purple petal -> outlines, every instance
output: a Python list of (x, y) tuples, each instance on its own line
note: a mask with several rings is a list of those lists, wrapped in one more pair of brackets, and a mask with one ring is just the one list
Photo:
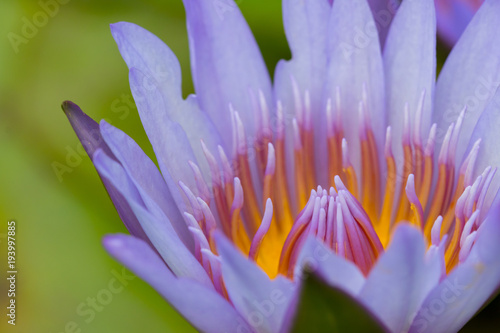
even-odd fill
[(425, 259), (426, 244), (420, 231), (409, 225), (402, 224), (396, 229), (389, 248), (379, 259), (371, 271), (363, 288), (358, 296), (386, 325), (393, 332), (407, 332), (412, 320), (428, 293), (438, 284), (441, 273), (441, 265), (436, 255), (432, 261)]
[(182, 101), (181, 82), (182, 77), (179, 63), (174, 53), (156, 36), (143, 28), (132, 23), (124, 22), (119, 22), (110, 25), (112, 34), (118, 46), (119, 50), (129, 69), (136, 68), (142, 71), (146, 76), (151, 77), (157, 82), (164, 96), (169, 98), (173, 103)]
[(326, 97), (335, 102), (335, 89), (340, 88), (341, 107), (344, 129), (351, 154), (350, 158), (358, 174), (360, 174), (359, 118), (358, 114), (359, 104), (363, 99), (363, 87), (366, 86), (367, 98), (366, 105), (370, 120), (379, 149), (381, 152), (386, 121), (384, 102), (384, 79), (383, 66), (377, 30), (369, 7), (366, 0), (336, 0), (333, 5), (328, 29), (330, 33), (329, 40), (329, 64), (327, 74), (327, 80), (325, 88)]
[[(286, 0), (283, 4), (283, 16), (285, 31), (292, 53), (292, 59), (288, 61), (280, 61), (276, 69), (274, 84), (275, 98), (282, 103), (285, 116), (287, 131), (291, 133), (292, 127), (292, 119), (296, 116), (294, 111), (296, 107), (292, 79), (297, 83), (303, 101), (305, 92), (309, 91), (311, 114), (314, 128), (319, 130), (314, 131), (315, 139), (317, 176), (320, 184), (326, 184), (326, 144), (324, 138), (327, 128), (323, 128), (325, 115), (322, 98), (327, 62), (327, 30), (331, 7), (327, 0), (312, 1)], [(293, 154), (293, 144), (287, 144), (288, 154)]]
[(478, 236), (469, 256), (465, 262), (454, 269), (427, 297), (411, 326), (410, 332), (458, 332), (494, 293), (500, 285), (500, 261), (498, 255), (500, 251), (500, 210), (498, 204), (478, 230)]
[[(104, 153), (111, 158), (117, 160), (102, 138), (98, 124), (88, 116), (75, 104), (69, 101), (65, 101), (62, 105), (64, 111), (74, 130), (91, 160), (93, 161), (93, 154), (98, 149), (102, 149)], [(100, 177), (121, 219), (131, 234), (145, 241), (149, 242), (148, 238), (124, 197), (120, 193), (111, 183), (99, 174)]]
[(374, 19), (377, 25), (381, 46), (385, 46), (384, 45), (386, 41), (387, 35), (391, 26), (391, 23), (397, 11), (400, 4), (400, 0), (368, 0), (371, 9), (373, 14)]
[(255, 120), (256, 116), (256, 111), (251, 99), (250, 90), (258, 97), (258, 92), (262, 91), (268, 106), (272, 108), (271, 81), (262, 57), (255, 40), (239, 9), (233, 0), (183, 0), (186, 11), (193, 78), (201, 109), (210, 115), (223, 138), (226, 150), (231, 147), (232, 139), (232, 127), (229, 107), (231, 103), (235, 110), (239, 112), (244, 124), (247, 136), (254, 137), (258, 126)]
[(203, 286), (191, 280), (183, 278), (176, 278), (167, 268), (161, 260), (151, 249), (147, 244), (133, 237), (119, 234), (106, 236), (103, 240), (103, 245), (110, 254), (149, 284), (161, 295), (187, 320), (199, 330), (208, 333), (231, 332), (250, 332), (249, 327), (235, 310), (227, 301), (214, 291)]
[[(162, 119), (162, 114), (166, 114), (170, 120), (178, 123), (186, 133), (195, 155), (202, 163), (201, 167), (207, 169), (204, 159), (200, 141), (201, 139), (213, 152), (221, 142), (220, 136), (206, 113), (200, 111), (194, 96), (190, 96), (187, 100), (183, 100), (181, 89), (181, 72), (179, 62), (169, 47), (153, 34), (142, 28), (132, 23), (121, 22), (111, 25), (111, 30), (120, 51), (129, 69), (135, 68), (144, 74), (141, 83), (147, 89), (153, 90), (157, 88), (163, 97), (164, 106), (160, 111), (161, 115), (150, 115), (158, 119)], [(149, 134), (148, 129), (145, 131)]]
[(324, 279), (330, 285), (341, 289), (354, 296), (359, 293), (365, 282), (365, 278), (357, 266), (350, 262), (338, 256), (328, 248), (321, 242), (314, 237), (309, 237), (306, 241), (301, 251), (297, 260), (297, 264), (295, 270), (295, 278), (300, 278), (305, 270), (312, 270)]
[[(290, 88), (291, 78), (294, 68), (291, 66), (295, 63), (293, 59), (289, 61), (280, 60), (276, 67), (274, 75), (274, 94), (275, 100), (283, 105), (282, 109), (283, 117), (283, 123), (276, 125), (285, 127), (278, 129), (284, 130), (285, 152), (285, 158), (286, 174), (288, 183), (291, 188), (295, 188), (295, 165), (293, 125), (293, 120), (296, 116), (293, 90)], [(290, 199), (291, 201), (292, 211), (299, 211), (297, 205), (295, 196), (292, 195)], [(315, 139), (315, 156), (317, 159), (316, 149), (323, 150), (323, 147), (316, 145), (316, 143), (323, 145), (324, 138), (319, 142)], [(319, 133), (324, 132), (322, 128), (324, 126), (317, 128)], [(319, 166), (317, 162), (315, 166)]]
[(99, 149), (94, 155), (94, 159), (97, 170), (115, 186), (120, 193), (124, 196), (151, 242), (165, 261), (174, 274), (179, 277), (188, 277), (201, 283), (207, 286), (213, 287), (213, 284), (203, 268), (193, 255), (184, 245), (173, 228), (170, 221), (152, 199), (147, 194), (144, 190), (138, 188), (132, 178), (119, 163), (113, 160), (101, 151)]
[(319, 74), (321, 78), (325, 76), (323, 72), (326, 65), (326, 40), (328, 20), (330, 13), (331, 7), (328, 1), (324, 0), (309, 2), (305, 2), (298, 0), (283, 0), (283, 20), (286, 35), (292, 54), (293, 58), (296, 58), (296, 62), (304, 64), (304, 68), (296, 68), (297, 71), (301, 71), (300, 75), (295, 78), (311, 90), (311, 94), (315, 93), (312, 88), (317, 88), (316, 84), (320, 81), (314, 75)]
[(434, 121), (438, 124), (437, 141), (441, 142), (450, 123), (455, 122), (463, 108), (467, 105), (466, 119), (463, 123), (457, 146), (457, 162), (461, 163), (463, 155), (473, 130), (482, 112), (500, 84), (500, 38), (496, 31), (497, 22), (500, 15), (500, 2), (487, 0), (477, 13), (450, 54), (440, 74), (436, 87)]
[(452, 46), (456, 43), (467, 26), (472, 19), (479, 6), (480, 1), (474, 0), (457, 1), (441, 0), (436, 0), (437, 26), (439, 36), (449, 45)]
[[(185, 203), (183, 198), (180, 193), (178, 182), (181, 181), (185, 184), (198, 196), (195, 178), (189, 166), (189, 161), (197, 162), (186, 134), (178, 123), (172, 122), (165, 112), (165, 105), (163, 99), (155, 82), (138, 70), (134, 68), (130, 70), (130, 81), (132, 93), (136, 102), (143, 125), (148, 135), (158, 161), (161, 170), (173, 197), (181, 212), (186, 211)], [(205, 177), (208, 171), (206, 167)]]
[(193, 239), (176, 205), (168, 187), (156, 166), (137, 144), (137, 143), (123, 132), (101, 120), (100, 128), (101, 134), (110, 149), (128, 174), (138, 190), (143, 192), (140, 196), (146, 196), (152, 199), (155, 204), (162, 209), (163, 213), (167, 216), (179, 237), (188, 248), (194, 248)]
[[(391, 126), (393, 142), (401, 142), (403, 130), (405, 104), (408, 103), (411, 123), (415, 121), (417, 111), (422, 92), (426, 94), (422, 113), (421, 134), (425, 139), (430, 130), (436, 73), (436, 28), (434, 4), (434, 0), (406, 0), (401, 5), (393, 21), (384, 50), (384, 59), (387, 99), (388, 121)], [(403, 161), (403, 148), (398, 144), (393, 146), (397, 161)]]
[(257, 265), (246, 258), (221, 234), (216, 234), (217, 249), (222, 257), (222, 273), (229, 297), (235, 307), (246, 319), (256, 332), (278, 332), (283, 322), (285, 312), (288, 307), (294, 286), (292, 282), (284, 277), (280, 276), (271, 281), (265, 272), (260, 269)]

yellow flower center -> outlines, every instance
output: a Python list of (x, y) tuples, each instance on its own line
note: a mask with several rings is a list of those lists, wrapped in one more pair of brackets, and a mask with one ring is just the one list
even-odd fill
[[(406, 107), (402, 142), (392, 142), (391, 127), (387, 128), (384, 153), (387, 176), (383, 178), (381, 160), (364, 100), (359, 103), (360, 175), (349, 159), (350, 154), (340, 116), (340, 100), (328, 103), (326, 110), (329, 190), (317, 185), (314, 150), (314, 135), (307, 91), (303, 96), (304, 104), (297, 98), (301, 112), (292, 122), (293, 140), (293, 165), (286, 165), (285, 122), (282, 106), (278, 103), (276, 116), (277, 126), (273, 136), (269, 128), (267, 109), (261, 108), (261, 125), (253, 144), (253, 150), (248, 149), (244, 127), (237, 112), (232, 111), (234, 151), (232, 159), (228, 159), (221, 146), (218, 152), (221, 169), (213, 154), (203, 145), (212, 175), (212, 194), (209, 190), (196, 166), (192, 165), (202, 197), (196, 199), (189, 189), (181, 185), (193, 208), (193, 214), (186, 214), (193, 223), (197, 223), (205, 235), (212, 253), (216, 253), (212, 232), (217, 228), (216, 220), (209, 207), (211, 201), (219, 217), (221, 230), (243, 253), (253, 260), (273, 279), (279, 273), (293, 279), (293, 270), (302, 244), (308, 236), (316, 237), (337, 254), (354, 262), (366, 276), (389, 243), (392, 231), (400, 222), (407, 221), (422, 231), (430, 246), (443, 247), (445, 264), (448, 272), (467, 256), (475, 239), (475, 231), (482, 221), (480, 217), (486, 193), (496, 170), (488, 167), (474, 182), (472, 176), (480, 142), (475, 144), (459, 170), (455, 170), (455, 151), (464, 113), (448, 129), (437, 158), (435, 157), (436, 125), (432, 126), (425, 142), (421, 138), (423, 134), (420, 127), (425, 93), (421, 98), (415, 118), (411, 121)], [(402, 146), (403, 157), (397, 162), (391, 147), (398, 144)], [(199, 261), (204, 262), (204, 252), (199, 249)], [(294, 182), (287, 182), (287, 170), (292, 177)]]

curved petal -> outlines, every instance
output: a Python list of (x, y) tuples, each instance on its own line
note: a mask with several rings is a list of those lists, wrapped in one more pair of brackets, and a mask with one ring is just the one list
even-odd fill
[(230, 299), (239, 313), (243, 315), (256, 332), (269, 333), (278, 332), (282, 324), (284, 316), (292, 297), (295, 284), (280, 275), (272, 281), (257, 265), (246, 258), (221, 234), (217, 234), (216, 238), (217, 248), (222, 258), (222, 272), (226, 288)]
[[(286, 36), (292, 53), (292, 59), (288, 61), (280, 61), (275, 71), (274, 90), (276, 100), (282, 102), (285, 124), (288, 133), (292, 133), (292, 119), (297, 116), (294, 111), (298, 107), (304, 109), (304, 105), (296, 106), (295, 101), (293, 81), (297, 84), (298, 90), (301, 95), (300, 99), (304, 100), (305, 91), (309, 92), (311, 116), (314, 128), (315, 143), (316, 171), (319, 184), (326, 184), (326, 142), (324, 138), (326, 131), (325, 122), (325, 113), (322, 101), (322, 97), (327, 61), (327, 30), (331, 7), (327, 0), (312, 1), (287, 0), (283, 2), (283, 17)], [(287, 144), (287, 154), (293, 154), (293, 144)], [(292, 142), (290, 137), (286, 142)]]
[[(62, 105), (64, 111), (74, 130), (91, 160), (94, 162), (93, 155), (96, 150), (100, 149), (111, 158), (116, 160), (116, 158), (107, 145), (101, 135), (98, 123), (88, 116), (75, 104), (69, 101), (65, 101)], [(139, 222), (133, 213), (125, 198), (120, 193), (111, 183), (99, 173), (101, 179), (121, 219), (131, 234), (145, 241), (150, 242)]]
[(403, 163), (403, 149), (401, 144), (403, 131), (405, 103), (409, 103), (410, 123), (414, 123), (422, 92), (426, 94), (421, 117), (420, 135), (425, 138), (430, 131), (436, 72), (436, 29), (434, 0), (407, 0), (402, 3), (397, 12), (388, 35), (384, 51), (384, 61), (388, 118), (388, 122), (391, 126), (392, 140), (399, 144), (393, 145), (397, 163)]
[(252, 102), (250, 91), (257, 95), (261, 90), (268, 107), (272, 107), (271, 81), (262, 57), (255, 40), (239, 9), (233, 0), (183, 0), (186, 12), (191, 58), (191, 63), (194, 83), (201, 109), (210, 115), (222, 136), (226, 149), (231, 148), (232, 134), (230, 130), (232, 126), (229, 105), (233, 105), (234, 109), (240, 113), (248, 137), (255, 137), (258, 126), (256, 122), (257, 111)]
[(458, 163), (461, 163), (470, 136), (482, 112), (500, 84), (500, 38), (496, 32), (497, 21), (500, 14), (500, 2), (493, 0), (486, 0), (475, 16), (450, 54), (438, 78), (435, 95), (435, 111), (432, 119), (438, 124), (437, 141), (442, 142), (448, 126), (457, 119), (463, 108), (467, 105), (467, 110), (458, 141), (456, 154)]
[(314, 237), (309, 237), (306, 241), (299, 255), (295, 269), (295, 277), (300, 279), (303, 275), (304, 271), (308, 272), (312, 271), (323, 279), (327, 283), (332, 286), (339, 288), (354, 296), (359, 293), (365, 282), (365, 278), (357, 266), (350, 262), (338, 256), (328, 248), (320, 241)]
[(387, 326), (391, 332), (406, 332), (409, 327), (414, 316), (430, 291), (438, 284), (441, 273), (441, 265), (436, 255), (432, 258), (436, 260), (425, 260), (426, 245), (421, 232), (412, 226), (403, 224), (397, 227), (388, 249), (379, 259), (370, 273), (364, 286), (359, 295), (359, 299), (371, 309)]
[[(175, 203), (168, 187), (156, 166), (137, 144), (136, 142), (120, 130), (110, 125), (104, 121), (100, 122), (100, 131), (103, 138), (117, 159), (121, 164), (132, 180), (139, 191), (144, 191), (140, 196), (148, 196), (159, 207), (172, 223), (177, 234), (186, 246), (190, 249), (194, 249), (194, 242), (186, 224)], [(145, 204), (149, 203), (145, 200)]]
[(157, 82), (163, 94), (172, 103), (179, 103), (182, 99), (181, 82), (182, 78), (180, 65), (175, 55), (166, 44), (165, 44), (156, 36), (145, 29), (132, 23), (124, 22), (120, 22), (110, 25), (111, 33), (116, 42), (120, 52), (129, 69), (134, 68), (141, 70), (144, 74), (153, 78)]
[(363, 101), (363, 90), (365, 85), (367, 98), (366, 102), (367, 110), (380, 153), (382, 150), (383, 138), (385, 131), (386, 119), (384, 103), (384, 79), (383, 66), (378, 34), (371, 12), (366, 0), (336, 0), (333, 4), (329, 27), (329, 42), (327, 78), (325, 89), (325, 97), (335, 101), (335, 91), (340, 88), (341, 109), (345, 133), (351, 155), (351, 161), (356, 169), (357, 174), (360, 174), (360, 165), (359, 114), (358, 116), (359, 103)]
[(500, 209), (497, 205), (478, 230), (476, 241), (467, 260), (452, 271), (427, 297), (411, 326), (410, 332), (458, 332), (465, 324), (495, 292), (500, 285), (500, 261), (498, 255), (500, 251)]
[(119, 234), (106, 236), (103, 240), (103, 245), (110, 254), (149, 284), (162, 296), (185, 318), (200, 331), (209, 333), (230, 332), (250, 332), (250, 329), (241, 317), (229, 303), (213, 290), (209, 289), (189, 279), (177, 278), (169, 271), (161, 260), (147, 244), (133, 237)]
[(483, 0), (463, 0), (459, 1), (453, 0), (436, 0), (437, 26), (439, 36), (449, 45), (452, 46), (456, 43), (480, 6)]
[(120, 164), (107, 156), (102, 151), (98, 150), (94, 155), (95, 166), (103, 176), (111, 182), (126, 199), (131, 208), (151, 242), (165, 261), (174, 274), (179, 277), (187, 277), (197, 281), (205, 286), (214, 288), (212, 282), (203, 268), (193, 255), (184, 245), (173, 228), (170, 222), (162, 211), (150, 197), (146, 194), (144, 190), (138, 188), (130, 176)]
[[(202, 139), (211, 151), (216, 151), (217, 145), (221, 144), (220, 136), (206, 113), (200, 111), (195, 97), (191, 96), (186, 100), (182, 99), (181, 84), (181, 71), (179, 63), (176, 57), (169, 47), (153, 34), (146, 30), (134, 24), (125, 22), (120, 22), (111, 25), (112, 34), (116, 41), (121, 54), (129, 69), (135, 68), (145, 75), (141, 82), (147, 89), (153, 90), (157, 88), (163, 97), (164, 108), (158, 111), (161, 115), (151, 115), (160, 119), (165, 113), (173, 122), (177, 122), (185, 131), (194, 153), (200, 163), (202, 170), (208, 170), (200, 143)], [(146, 133), (150, 135), (147, 128)]]

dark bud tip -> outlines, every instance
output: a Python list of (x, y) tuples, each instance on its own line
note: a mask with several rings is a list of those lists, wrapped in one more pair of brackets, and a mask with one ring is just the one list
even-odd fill
[(62, 109), (67, 116), (70, 114), (77, 112), (82, 112), (80, 108), (74, 103), (70, 101), (66, 100), (61, 104)]

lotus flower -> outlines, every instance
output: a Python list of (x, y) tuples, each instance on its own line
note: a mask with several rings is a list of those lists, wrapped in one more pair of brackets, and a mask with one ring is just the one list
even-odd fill
[(230, 0), (185, 0), (195, 95), (182, 99), (180, 65), (171, 50), (151, 33), (131, 23), (115, 23), (110, 28), (129, 70), (131, 88), (143, 124), (155, 152), (159, 169), (130, 137), (103, 121), (98, 125), (70, 101), (62, 106), (91, 158), (130, 235), (108, 235), (103, 242), (108, 252), (156, 289), (175, 308), (196, 328), (204, 332), (275, 332), (330, 331), (457, 332), (494, 293), (500, 282), (500, 207), (496, 194), (500, 184), (495, 176), (500, 157), (496, 147), (499, 121), (500, 45), (494, 28), (500, 15), (500, 1), (486, 0), (456, 45), (435, 84), (436, 19), (433, 0), (404, 0), (394, 17), (382, 52), (376, 24), (367, 0), (283, 0), (283, 15), (286, 34), (293, 56), (291, 60), (278, 62), (273, 85), (255, 41), (237, 6)]
[(437, 24), (437, 30), (439, 35), (445, 42), (451, 46), (455, 44), (473, 17), (476, 12), (480, 7), (484, 0), (436, 0)]

